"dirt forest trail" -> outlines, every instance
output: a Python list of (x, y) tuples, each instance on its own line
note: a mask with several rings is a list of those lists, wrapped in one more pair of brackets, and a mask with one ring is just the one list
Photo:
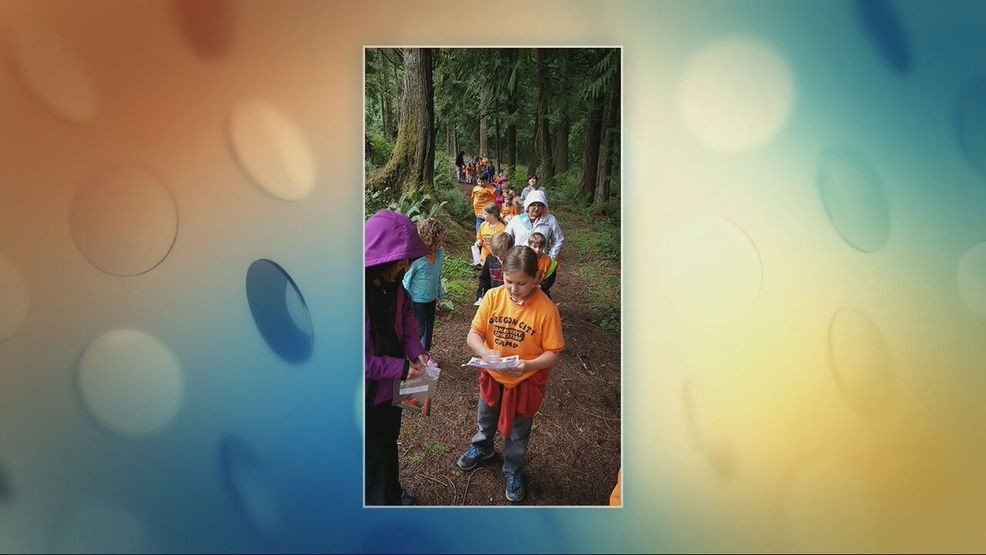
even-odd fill
[[(551, 292), (561, 314), (566, 347), (551, 374), (544, 403), (534, 420), (525, 474), (527, 494), (522, 505), (607, 505), (621, 461), (621, 366), (620, 333), (599, 326), (600, 314), (590, 301), (600, 284), (593, 276), (607, 274), (617, 289), (606, 294), (619, 296), (619, 264), (602, 265), (577, 244), (591, 226), (563, 209), (556, 212), (566, 238), (559, 260), (559, 275)], [(502, 472), (502, 439), (497, 433), (496, 456), (470, 472), (463, 472), (455, 465), (476, 431), (476, 410), (479, 399), (478, 370), (460, 367), (470, 356), (465, 340), (476, 308), (459, 303), (452, 312), (440, 310), (437, 317), (431, 354), (442, 367), (442, 376), (428, 417), (405, 412), (398, 449), (403, 487), (416, 496), (421, 505), (506, 505)], [(446, 244), (469, 244), (471, 230), (456, 225), (449, 233), (463, 235)], [(470, 253), (447, 248), (447, 255), (470, 258)], [(464, 194), (468, 195), (473, 185), (459, 182)]]

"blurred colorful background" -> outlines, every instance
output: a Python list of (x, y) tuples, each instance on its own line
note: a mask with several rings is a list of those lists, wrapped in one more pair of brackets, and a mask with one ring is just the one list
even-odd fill
[[(0, 12), (0, 551), (505, 552), (638, 551), (981, 551), (986, 548), (986, 402), (986, 59), (981, 56), (986, 4), (974, 2), (707, 2), (389, 3), (181, 1), (3, 2)], [(361, 509), (362, 46), (387, 45), (623, 45), (624, 66), (624, 509)]]

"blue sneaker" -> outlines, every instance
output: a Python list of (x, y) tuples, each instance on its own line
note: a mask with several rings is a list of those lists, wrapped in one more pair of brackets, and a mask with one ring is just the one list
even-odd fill
[(477, 467), (480, 462), (490, 459), (494, 456), (494, 450), (490, 448), (489, 452), (485, 452), (474, 445), (469, 448), (469, 450), (460, 457), (457, 464), (459, 468), (465, 471), (470, 471)]
[(520, 474), (508, 473), (504, 474), (506, 485), (505, 495), (508, 501), (512, 503), (519, 503), (524, 500), (525, 493), (524, 482), (523, 478)]

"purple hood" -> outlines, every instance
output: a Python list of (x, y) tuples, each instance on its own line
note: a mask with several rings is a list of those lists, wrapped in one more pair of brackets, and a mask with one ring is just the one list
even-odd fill
[(407, 258), (413, 261), (427, 254), (426, 249), (418, 234), (416, 227), (405, 215), (395, 212), (383, 210), (373, 215), (365, 224), (365, 268)]

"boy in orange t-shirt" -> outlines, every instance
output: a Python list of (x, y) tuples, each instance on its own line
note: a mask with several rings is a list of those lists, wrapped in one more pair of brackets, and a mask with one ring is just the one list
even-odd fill
[(481, 395), (477, 412), (478, 431), (469, 450), (459, 458), (458, 465), (462, 470), (472, 470), (482, 461), (493, 457), (495, 432), (499, 431), (504, 436), (503, 469), (506, 484), (505, 495), (512, 504), (524, 499), (524, 481), (521, 472), (525, 465), (533, 418), (543, 401), (550, 368), (556, 364), (565, 345), (558, 308), (535, 285), (537, 270), (537, 256), (528, 246), (515, 246), (508, 251), (503, 261), (504, 286), (488, 290), (472, 322), (466, 343), (474, 353), (485, 360), (516, 355), (520, 358), (519, 365), (515, 368), (498, 371), (483, 369), (479, 370)]

